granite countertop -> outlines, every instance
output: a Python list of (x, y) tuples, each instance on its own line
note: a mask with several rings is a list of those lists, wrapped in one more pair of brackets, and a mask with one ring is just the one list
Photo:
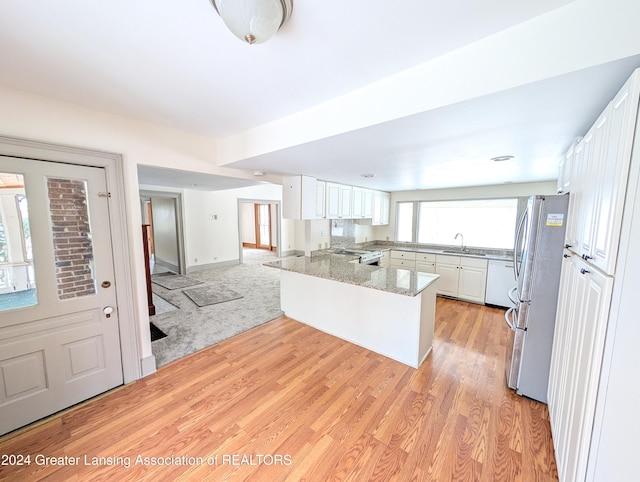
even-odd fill
[(265, 263), (264, 266), (350, 284), (406, 296), (415, 296), (438, 279), (439, 275), (396, 268), (387, 268), (350, 262), (357, 258), (352, 256), (327, 253), (310, 257), (299, 257), (285, 258), (275, 262)]
[(451, 256), (473, 257), (483, 259), (491, 260), (512, 261), (513, 257), (511, 253), (504, 251), (496, 250), (470, 249), (466, 251), (459, 252), (453, 249), (442, 249), (409, 244), (397, 244), (391, 243), (383, 244), (379, 244), (375, 243), (363, 245), (361, 249), (378, 250), (383, 251), (388, 250), (417, 252), (424, 253), (439, 254)]

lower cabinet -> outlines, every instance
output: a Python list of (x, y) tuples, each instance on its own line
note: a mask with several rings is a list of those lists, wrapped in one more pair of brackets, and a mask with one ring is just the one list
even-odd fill
[(409, 251), (391, 250), (391, 257), (390, 266), (393, 268), (402, 268), (416, 271), (416, 255), (417, 253)]
[(435, 267), (436, 255), (429, 253), (416, 253), (416, 266), (415, 270), (421, 272), (431, 273), (435, 273)]
[(482, 304), (485, 302), (485, 298), (487, 271), (487, 260), (469, 257), (442, 255), (436, 255), (435, 269), (435, 273), (440, 275), (437, 286), (437, 293), (442, 295)]
[(577, 256), (564, 260), (560, 288), (560, 300), (557, 313), (549, 383), (549, 404), (550, 420), (560, 481), (584, 481), (586, 475), (598, 389), (613, 282), (613, 278), (599, 272)]
[(390, 267), (390, 250), (386, 250), (381, 252), (381, 257), (379, 261), (379, 267), (383, 267), (387, 268)]

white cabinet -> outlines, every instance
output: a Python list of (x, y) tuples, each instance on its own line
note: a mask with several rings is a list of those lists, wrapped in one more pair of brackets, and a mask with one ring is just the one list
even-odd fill
[(436, 261), (435, 272), (441, 276), (437, 285), (437, 293), (442, 295), (482, 304), (485, 302), (485, 297), (487, 273), (487, 260), (478, 258), (444, 255), (436, 255)]
[(435, 271), (440, 277), (437, 282), (436, 289), (437, 294), (457, 298), (458, 296), (459, 271), (460, 257), (441, 255), (437, 255)]
[(316, 202), (316, 179), (308, 176), (292, 176), (283, 178), (283, 218), (290, 219), (317, 219)]
[(626, 188), (635, 129), (635, 121), (638, 109), (637, 85), (634, 94), (632, 82), (628, 82), (612, 101), (609, 107), (609, 122), (610, 126), (606, 140), (603, 144), (601, 153), (600, 170), (597, 176), (597, 197), (592, 234), (593, 239), (590, 254), (593, 258), (593, 263), (605, 272), (611, 274), (614, 270), (619, 242)]
[(586, 135), (574, 150), (571, 177), (567, 182), (571, 192), (566, 241), (573, 251), (585, 259), (590, 260), (606, 273), (613, 274), (617, 251), (612, 246), (617, 246), (622, 220), (622, 212), (635, 126), (633, 121), (636, 117), (638, 106), (637, 94), (632, 93), (634, 86), (630, 80), (621, 90), (600, 116)]
[(372, 221), (372, 225), (389, 225), (390, 193), (380, 191), (373, 191), (373, 204)]
[(416, 255), (416, 260), (415, 262), (416, 266), (415, 270), (420, 272), (435, 273), (435, 267), (436, 255), (429, 253), (422, 253), (418, 252)]
[(485, 302), (485, 297), (487, 273), (487, 260), (485, 259), (462, 257), (460, 264), (460, 276), (458, 290), (458, 298), (482, 304)]
[(400, 268), (407, 269), (415, 271), (416, 267), (416, 252), (397, 250), (391, 250), (391, 255), (390, 266), (393, 268)]
[(557, 186), (557, 194), (566, 194), (571, 192), (571, 187), (572, 171), (574, 167), (575, 148), (582, 138), (577, 138), (561, 160), (559, 167)]
[(326, 195), (325, 193), (326, 189), (326, 182), (317, 180), (316, 183), (316, 204), (315, 202), (316, 210), (316, 218), (321, 219), (326, 217), (326, 213), (325, 211), (326, 207), (326, 203), (325, 199)]
[(603, 274), (575, 255), (564, 262), (561, 279), (561, 295), (557, 313), (549, 386), (549, 405), (552, 429), (560, 480), (573, 481), (584, 480), (588, 461), (591, 432), (596, 405), (596, 398), (602, 361), (608, 315), (614, 278)]
[(386, 268), (390, 267), (390, 252), (389, 250), (385, 250), (381, 252), (381, 257), (378, 264), (380, 267), (384, 267)]
[(640, 362), (638, 343), (640, 333), (635, 296), (640, 283), (638, 246), (640, 242), (640, 136), (638, 130), (638, 104), (640, 96), (640, 69), (637, 69), (576, 148), (570, 182), (571, 195), (567, 241), (572, 246), (563, 262), (548, 390), (548, 405), (559, 479), (564, 482), (611, 480), (635, 480), (640, 469), (640, 460), (637, 456), (637, 435), (640, 431), (640, 421), (634, 401), (640, 399), (640, 382), (636, 372)]
[(326, 182), (326, 188), (325, 192), (326, 198), (326, 209), (325, 213), (327, 218), (332, 219), (348, 219), (352, 217), (352, 194), (353, 190), (352, 186), (335, 183)]
[(372, 218), (372, 199), (373, 195), (372, 190), (358, 187), (353, 187), (353, 193), (352, 216), (354, 219), (365, 218)]

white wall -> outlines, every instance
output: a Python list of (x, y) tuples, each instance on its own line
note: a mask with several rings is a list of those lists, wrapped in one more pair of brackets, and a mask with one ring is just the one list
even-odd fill
[(156, 262), (161, 261), (177, 267), (179, 265), (178, 246), (178, 238), (176, 214), (176, 202), (173, 198), (151, 197), (152, 210), (154, 250)]
[[(185, 250), (187, 261), (187, 269), (205, 265), (233, 262), (239, 259), (240, 249), (238, 215), (238, 200), (277, 201), (282, 201), (282, 186), (273, 184), (262, 184), (255, 186), (214, 192), (190, 190), (184, 190), (184, 212)], [(281, 228), (281, 243), (284, 250), (290, 245), (295, 250), (295, 228), (292, 228), (293, 221), (280, 218)]]
[(240, 206), (241, 210), (240, 215), (242, 238), (242, 243), (256, 244), (255, 219), (255, 207), (253, 203), (241, 203)]
[[(123, 156), (123, 175), (125, 199), (127, 206), (127, 227), (131, 260), (135, 320), (139, 327), (139, 351), (142, 360), (152, 357), (151, 342), (147, 335), (149, 320), (146, 299), (146, 285), (142, 242), (140, 234), (141, 219), (137, 168), (138, 164), (142, 164), (250, 179), (254, 180), (250, 173), (215, 166), (216, 158), (216, 144), (214, 140), (110, 114), (0, 86), (0, 131), (2, 135), (118, 153)], [(237, 238), (237, 223), (233, 228)]]
[[(373, 226), (371, 236), (378, 240), (395, 240), (396, 203), (400, 201), (423, 201), (446, 200), (483, 199), (528, 196), (536, 194), (556, 194), (556, 181), (552, 182), (509, 184), (447, 189), (392, 192), (390, 206), (390, 224), (385, 226)], [(361, 234), (359, 239), (355, 242), (363, 242), (365, 234)]]

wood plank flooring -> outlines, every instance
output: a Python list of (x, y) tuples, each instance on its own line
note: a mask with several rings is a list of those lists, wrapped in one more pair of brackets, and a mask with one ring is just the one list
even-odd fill
[(73, 408), (31, 428), (0, 438), (0, 455), (30, 456), (30, 465), (0, 465), (0, 480), (202, 480), (315, 481), (338, 480), (361, 481), (556, 481), (557, 475), (546, 405), (516, 395), (505, 386), (504, 364), (508, 331), (503, 319), (503, 310), (438, 298), (435, 347), (419, 371), (283, 317), (161, 368), (156, 374)]

